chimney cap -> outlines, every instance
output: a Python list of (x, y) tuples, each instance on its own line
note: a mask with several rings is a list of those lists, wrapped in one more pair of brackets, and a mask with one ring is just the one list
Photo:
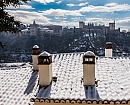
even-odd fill
[(113, 47), (112, 42), (106, 42), (105, 47), (105, 49), (112, 49), (112, 45)]
[(39, 49), (39, 46), (38, 45), (34, 45), (32, 49)]
[(91, 51), (87, 51), (84, 55), (85, 56), (94, 56), (95, 58), (95, 54)]
[(112, 46), (112, 42), (106, 42), (106, 45), (110, 44), (109, 45), (111, 44)]
[(43, 52), (38, 56), (40, 57), (51, 56), (51, 54), (45, 51)]

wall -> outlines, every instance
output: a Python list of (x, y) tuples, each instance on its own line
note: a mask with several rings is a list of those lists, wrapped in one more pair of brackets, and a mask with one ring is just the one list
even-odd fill
[(125, 104), (130, 105), (130, 100), (114, 100), (116, 101), (112, 100), (95, 100), (87, 99), (89, 100), (82, 99), (84, 100), (76, 99), (78, 100), (71, 99), (73, 100), (67, 99), (60, 99), (62, 100), (58, 99), (50, 99), (48, 102), (48, 99), (36, 99), (34, 105), (63, 105), (67, 104), (68, 105), (73, 105), (71, 104), (76, 105), (82, 105), (80, 104), (85, 105), (87, 104), (92, 105), (97, 105), (95, 104), (102, 105), (102, 104), (105, 105), (107, 104), (108, 105), (112, 104), (110, 105), (118, 105), (116, 104), (120, 105), (118, 104), (123, 105)]

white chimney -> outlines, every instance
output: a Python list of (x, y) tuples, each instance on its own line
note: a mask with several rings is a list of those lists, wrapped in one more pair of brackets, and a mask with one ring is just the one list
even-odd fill
[(112, 57), (112, 43), (111, 42), (107, 42), (105, 46), (105, 57)]
[(84, 54), (83, 59), (83, 85), (87, 86), (91, 85), (95, 85), (95, 54), (93, 52), (89, 51), (88, 51)]
[(45, 86), (50, 85), (50, 84), (52, 80), (52, 58), (51, 54), (50, 54), (45, 51), (38, 56), (38, 60), (39, 74), (39, 85), (41, 86)]
[(38, 70), (38, 64), (37, 66), (38, 62), (38, 58), (37, 58), (40, 53), (40, 49), (39, 46), (35, 45), (34, 45), (32, 49), (32, 60), (33, 66), (33, 70)]

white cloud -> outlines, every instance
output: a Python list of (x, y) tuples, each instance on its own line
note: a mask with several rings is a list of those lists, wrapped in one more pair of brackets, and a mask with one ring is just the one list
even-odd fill
[(84, 2), (86, 3), (81, 3), (76, 6), (84, 6), (88, 4), (88, 2)]
[(104, 6), (111, 7), (118, 5), (117, 3), (109, 3)]
[(88, 4), (88, 2), (83, 2), (85, 3), (73, 4), (68, 4), (66, 5), (70, 7), (77, 6), (84, 6)]
[(78, 24), (80, 23), (76, 22), (72, 21), (72, 22), (67, 21), (64, 21), (60, 22), (52, 22), (52, 24), (64, 26), (63, 27), (69, 26), (67, 27), (75, 27), (73, 26), (78, 27)]
[(103, 6), (96, 6), (90, 5), (86, 7), (83, 7), (78, 11), (83, 12), (108, 12), (121, 11), (129, 11), (130, 9), (130, 5), (128, 4), (120, 4), (114, 3), (110, 3), (108, 4), (107, 4)]
[(75, 6), (75, 4), (68, 4), (66, 5), (70, 7)]
[(54, 17), (56, 22), (61, 22), (67, 19), (67, 17), (60, 16), (56, 16)]
[(130, 27), (130, 17), (125, 17), (127, 18), (120, 19), (116, 21), (116, 25), (122, 29), (120, 30), (127, 30), (127, 32)]
[(78, 10), (74, 10), (74, 11), (69, 10), (55, 9), (52, 9), (44, 11), (41, 12), (45, 15), (54, 16), (82, 16), (82, 15)]
[(27, 5), (21, 5), (15, 8), (14, 6), (10, 6), (6, 9), (35, 9), (31, 7), (33, 6)]
[(80, 18), (81, 17), (75, 17), (71, 18), (71, 20), (77, 22), (75, 21), (79, 22)]
[(45, 4), (52, 2), (55, 2), (55, 0), (34, 0), (34, 1)]
[(66, 16), (64, 17), (63, 18), (64, 15), (60, 17), (56, 16), (58, 17), (55, 17), (55, 19), (59, 19), (59, 21), (56, 21), (56, 20), (53, 22), (50, 21), (52, 20), (44, 16), (44, 13), (32, 12), (20, 10), (6, 10), (13, 16), (15, 16), (15, 19), (20, 21), (25, 24), (32, 24), (34, 20), (35, 20), (37, 24), (41, 24), (45, 25), (50, 24), (60, 25), (64, 27), (65, 26), (74, 27), (74, 26), (78, 27), (78, 22), (76, 21), (70, 21), (72, 22), (68, 21), (64, 21), (66, 20)]
[(92, 23), (92, 22), (97, 25), (100, 25), (98, 24), (103, 25), (109, 26), (108, 25), (109, 23), (114, 21), (112, 19), (102, 18), (86, 18), (86, 21), (84, 22), (88, 23)]
[(59, 4), (63, 1), (61, 0), (60, 0), (55, 3)]
[(29, 24), (33, 22), (35, 19), (37, 23), (40, 24), (45, 24), (43, 23), (48, 24), (49, 24), (51, 19), (48, 18), (43, 15), (43, 13), (33, 12), (26, 11), (20, 10), (8, 10), (9, 13), (15, 17), (15, 19), (20, 21), (24, 23), (25, 24)]

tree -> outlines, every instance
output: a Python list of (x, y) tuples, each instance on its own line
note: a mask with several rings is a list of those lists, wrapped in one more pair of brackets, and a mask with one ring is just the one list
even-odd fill
[(2, 42), (0, 42), (0, 45), (3, 49), (5, 45), (2, 44)]
[[(0, 0), (0, 32), (10, 32), (15, 33), (21, 31), (19, 29), (21, 25), (24, 25), (19, 21), (15, 20), (14, 16), (12, 16), (6, 11), (7, 7), (12, 6), (17, 7), (23, 4), (29, 2), (27, 1), (32, 1), (30, 0)], [(0, 43), (0, 46), (2, 46), (2, 43)]]

